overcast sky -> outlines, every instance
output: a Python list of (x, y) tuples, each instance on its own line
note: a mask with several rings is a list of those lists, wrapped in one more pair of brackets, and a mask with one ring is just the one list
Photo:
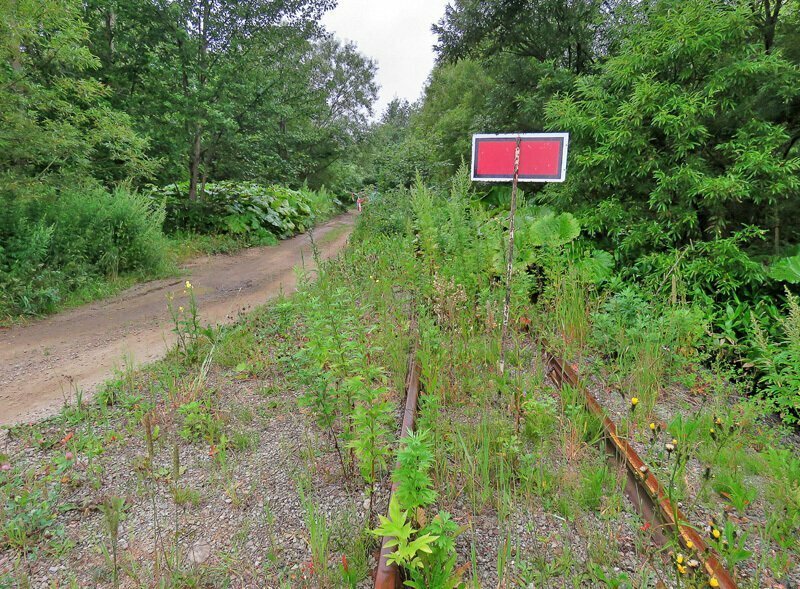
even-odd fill
[(378, 65), (377, 81), (380, 86), (378, 102), (374, 113), (377, 118), (394, 96), (414, 101), (419, 97), (434, 62), (433, 46), (435, 39), (430, 26), (443, 16), (447, 0), (339, 0), (337, 8), (325, 15), (323, 21), (327, 28), (341, 39), (354, 41), (361, 52), (377, 61)]

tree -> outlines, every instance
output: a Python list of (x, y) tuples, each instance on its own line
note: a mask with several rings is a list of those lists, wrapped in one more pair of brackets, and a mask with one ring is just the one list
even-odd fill
[(145, 177), (153, 172), (153, 163), (144, 154), (147, 142), (132, 130), (129, 117), (108, 105), (109, 90), (92, 75), (100, 64), (86, 47), (87, 29), (81, 18), (81, 5), (79, 1), (19, 0), (3, 6), (0, 21), (0, 63), (0, 184), (10, 195), (33, 194), (55, 184), (83, 182), (92, 178), (110, 182), (130, 177)]
[(776, 50), (768, 50), (759, 38), (750, 3), (697, 0), (662, 0), (649, 16), (648, 22), (627, 40), (619, 54), (604, 63), (597, 75), (580, 77), (571, 93), (560, 96), (546, 106), (551, 128), (572, 132), (572, 151), (567, 184), (546, 190), (547, 200), (564, 209), (581, 211), (586, 228), (605, 240), (619, 258), (630, 263), (643, 254), (686, 245), (696, 240), (707, 241), (732, 237), (752, 226), (772, 229), (779, 246), (781, 221), (796, 210), (800, 189), (800, 154), (791, 148), (800, 89), (800, 69)]
[(586, 72), (591, 68), (596, 58), (606, 52), (611, 38), (608, 25), (615, 11), (623, 12), (632, 3), (609, 0), (456, 0), (453, 4), (447, 6), (445, 16), (432, 28), (439, 38), (436, 48), (440, 61), (454, 61), (468, 57), (486, 57), (506, 52), (523, 57), (531, 57), (543, 62), (555, 61), (561, 66), (578, 73)]
[(334, 0), (150, 0), (146, 2), (128, 3), (121, 0), (94, 0), (87, 4), (87, 16), (93, 24), (93, 46), (102, 57), (104, 77), (119, 94), (126, 110), (141, 117), (148, 133), (153, 139), (172, 179), (180, 166), (187, 170), (189, 179), (189, 197), (194, 200), (228, 135), (238, 132), (240, 121), (274, 96), (256, 84), (268, 77), (268, 86), (274, 88), (282, 86), (273, 73), (286, 70), (292, 58), (302, 54), (310, 41), (320, 36), (319, 20), (324, 12), (334, 6)]

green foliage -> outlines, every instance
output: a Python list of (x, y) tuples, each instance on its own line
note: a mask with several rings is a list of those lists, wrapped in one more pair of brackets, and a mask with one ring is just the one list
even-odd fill
[(547, 247), (555, 247), (567, 244), (577, 238), (580, 233), (580, 224), (571, 213), (562, 213), (557, 215), (548, 211), (534, 217), (526, 218), (527, 222), (524, 226), (524, 233), (530, 246)]
[(768, 272), (770, 278), (791, 284), (796, 284), (800, 283), (800, 254), (789, 257), (782, 258), (775, 262), (770, 268)]
[(202, 327), (199, 318), (199, 310), (194, 286), (187, 280), (184, 286), (183, 294), (188, 296), (187, 307), (175, 305), (173, 293), (169, 293), (167, 306), (173, 325), (173, 332), (177, 337), (177, 349), (187, 363), (198, 360), (201, 350), (200, 345), (201, 341), (213, 341), (217, 338), (213, 327)]
[(73, 187), (91, 178), (111, 182), (133, 177), (148, 177), (154, 170), (154, 161), (146, 156), (147, 141), (132, 130), (131, 118), (108, 105), (109, 89), (92, 75), (101, 64), (85, 45), (89, 30), (82, 18), (83, 4), (76, 0), (23, 0), (4, 4), (0, 10), (0, 60), (3, 64), (0, 74), (0, 194), (21, 197), (41, 194), (53, 185)]
[[(204, 184), (214, 193), (213, 178), (292, 182), (292, 186), (329, 184), (340, 194), (361, 184), (350, 154), (376, 96), (375, 65), (352, 45), (325, 35), (318, 19), (336, 3), (329, 0), (218, 2), (203, 0), (165, 4), (156, 2), (21, 0), (0, 6), (0, 162), (0, 316), (45, 313), (71, 301), (80, 301), (113, 291), (116, 276), (156, 276), (166, 267), (166, 250), (156, 210), (128, 192), (147, 180), (164, 184), (185, 178), (189, 181), (166, 198), (167, 229), (194, 229), (234, 236), (239, 244), (271, 244), (279, 237), (297, 234), (336, 211), (336, 199), (329, 193), (271, 187), (267, 191), (252, 184), (223, 186), (220, 202), (197, 204)], [(181, 189), (191, 203), (178, 202)]]
[(400, 446), (397, 452), (398, 466), (394, 472), (394, 479), (397, 484), (397, 490), (395, 494), (400, 505), (405, 509), (412, 510), (429, 505), (435, 501), (437, 495), (432, 486), (432, 481), (429, 474), (434, 459), (429, 432), (423, 430), (418, 432), (411, 432), (401, 440)]
[(304, 512), (304, 521), (309, 534), (309, 543), (312, 555), (313, 572), (325, 583), (329, 574), (329, 557), (331, 534), (331, 530), (323, 510), (310, 498), (305, 496), (304, 492), (300, 486), (300, 498)]
[(395, 549), (387, 558), (387, 563), (396, 565), (410, 571), (414, 571), (424, 567), (422, 555), (432, 553), (431, 545), (438, 539), (430, 534), (417, 534), (418, 530), (414, 529), (408, 515), (410, 510), (403, 510), (397, 498), (393, 496), (389, 505), (389, 517), (379, 516), (380, 524), (372, 533), (379, 537), (389, 537), (390, 539), (384, 546)]
[(15, 550), (22, 554), (27, 554), (45, 534), (56, 535), (61, 533), (61, 526), (57, 524), (58, 485), (46, 487), (30, 482), (26, 482), (10, 473), (2, 473), (0, 480), (0, 500), (4, 501), (0, 507), (0, 546)]
[(706, 328), (703, 314), (698, 308), (690, 306), (678, 306), (662, 309), (648, 302), (644, 295), (634, 287), (625, 287), (606, 301), (594, 318), (593, 338), (598, 348), (615, 355), (646, 344), (653, 339), (653, 345), (666, 346), (670, 353), (680, 356), (691, 356), (700, 345)]
[(412, 120), (412, 135), (406, 140), (409, 144), (419, 137), (424, 137), (435, 150), (436, 156), (443, 160), (443, 165), (430, 169), (438, 178), (453, 174), (461, 163), (464, 155), (470, 151), (472, 133), (481, 132), (479, 115), (488, 109), (487, 98), (492, 89), (493, 81), (488, 72), (480, 63), (468, 60), (464, 60), (453, 64), (446, 64), (434, 69), (425, 92), (425, 100), (422, 107)]
[(356, 403), (352, 418), (354, 427), (353, 438), (350, 443), (355, 452), (361, 474), (365, 481), (370, 485), (374, 484), (379, 475), (387, 465), (387, 459), (391, 453), (389, 444), (393, 422), (393, 405), (388, 399), (388, 390), (384, 387), (374, 387), (364, 384), (359, 378), (357, 391), (354, 396)]
[(754, 323), (754, 333), (753, 342), (756, 366), (760, 369), (764, 394), (775, 404), (775, 408), (787, 423), (798, 423), (800, 419), (800, 304), (797, 297), (787, 292), (787, 314), (778, 320), (781, 334), (777, 341), (769, 338), (759, 323)]
[(330, 0), (281, 1), (255, 0), (249, 2), (200, 0), (163, 4), (156, 2), (122, 2), (118, 0), (92, 0), (86, 3), (89, 48), (96, 56), (115, 105), (133, 118), (139, 130), (151, 138), (150, 154), (162, 163), (157, 180), (161, 185), (181, 178), (189, 181), (187, 192), (194, 201), (207, 178), (290, 182), (297, 186), (307, 177), (314, 187), (335, 181), (329, 166), (344, 158), (376, 97), (375, 64), (353, 46), (326, 36), (319, 20), (335, 3)]
[(307, 190), (297, 191), (275, 185), (267, 187), (253, 183), (227, 181), (206, 184), (200, 199), (191, 200), (187, 197), (188, 183), (174, 184), (151, 190), (150, 197), (156, 202), (163, 202), (166, 214), (164, 226), (167, 231), (188, 230), (204, 233), (226, 233), (238, 236), (245, 236), (251, 240), (269, 242), (272, 236), (285, 237), (304, 232), (312, 225), (315, 219), (330, 214), (334, 199), (325, 193), (313, 197), (317, 204), (324, 203), (324, 209), (315, 211), (311, 207), (313, 191)]
[(749, 534), (736, 529), (735, 525), (732, 521), (726, 520), (723, 528), (720, 539), (715, 542), (717, 549), (723, 557), (729, 570), (735, 570), (737, 565), (741, 562), (747, 560), (752, 554), (745, 546)]
[(371, 195), (369, 204), (364, 207), (355, 231), (355, 237), (357, 238), (365, 233), (367, 229), (371, 232), (387, 235), (400, 235), (405, 234), (408, 228), (411, 208), (411, 201), (406, 191), (398, 190), (389, 192), (381, 192)]
[(616, 369), (613, 373), (623, 388), (641, 399), (646, 410), (650, 411), (658, 396), (666, 376), (676, 376), (689, 361), (700, 359), (705, 335), (707, 320), (699, 307), (690, 305), (677, 305), (661, 306), (650, 302), (635, 288), (627, 287), (610, 297), (594, 315), (591, 339), (595, 346), (614, 361)]
[(405, 585), (417, 589), (456, 589), (462, 587), (461, 574), (457, 569), (457, 557), (455, 539), (462, 531), (447, 512), (439, 512), (424, 529), (420, 531), (421, 537), (429, 536), (435, 539), (428, 545), (430, 552), (423, 552), (420, 556), (423, 566), (410, 569), (410, 579), (405, 581)]
[(126, 275), (149, 276), (161, 274), (170, 267), (168, 243), (161, 232), (164, 210), (143, 196), (120, 187), (112, 192), (99, 188), (87, 189), (65, 191), (57, 197), (28, 200), (5, 200), (0, 216), (0, 290), (3, 294), (0, 314), (37, 314), (53, 310), (72, 293), (95, 281)]
[[(515, 272), (520, 273), (526, 272), (529, 266), (543, 262), (542, 256), (575, 240), (580, 234), (581, 228), (576, 218), (570, 213), (556, 214), (548, 210), (541, 210), (534, 207), (523, 207), (518, 210), (515, 233)], [(494, 249), (494, 271), (501, 276), (506, 270), (507, 244), (502, 233), (498, 233), (493, 241)], [(499, 214), (494, 217), (495, 224), (505, 224), (504, 214)]]
[(486, 56), (506, 52), (542, 61), (557, 60), (566, 68), (584, 72), (591, 64), (595, 53), (608, 43), (609, 28), (596, 26), (606, 12), (606, 18), (619, 13), (627, 3), (618, 1), (611, 5), (600, 0), (583, 0), (566, 4), (557, 0), (535, 0), (521, 3), (473, 0), (457, 0), (446, 9), (445, 16), (432, 28), (438, 37), (437, 49), (440, 59), (454, 61), (471, 55)]
[(741, 475), (725, 472), (717, 474), (713, 487), (715, 491), (727, 499), (740, 515), (744, 515), (748, 507), (756, 498), (758, 494), (757, 490), (751, 485), (747, 483)]
[(207, 400), (195, 400), (184, 404), (178, 408), (178, 412), (183, 418), (180, 434), (184, 439), (188, 440), (199, 441), (203, 440), (213, 445), (222, 438), (222, 422), (212, 409)]
[[(597, 75), (579, 78), (572, 93), (555, 98), (546, 106), (550, 127), (571, 130), (571, 179), (567, 184), (547, 189), (547, 201), (576, 208), (590, 233), (612, 243), (618, 257), (628, 262), (648, 253), (699, 241), (714, 243), (716, 239), (731, 237), (751, 224), (779, 231), (780, 219), (800, 190), (800, 159), (786, 151), (792, 132), (786, 121), (787, 105), (799, 98), (800, 69), (777, 52), (768, 53), (756, 39), (750, 6), (743, 2), (724, 7), (722, 2), (662, 0), (656, 3), (646, 24), (633, 30), (618, 53), (603, 64)], [(713, 285), (701, 285), (712, 296)], [(749, 233), (749, 242), (758, 235)]]

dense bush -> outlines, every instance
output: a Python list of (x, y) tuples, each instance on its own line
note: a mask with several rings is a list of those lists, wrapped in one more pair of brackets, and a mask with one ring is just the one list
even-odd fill
[(411, 200), (408, 192), (402, 189), (378, 194), (371, 196), (368, 204), (364, 206), (361, 214), (362, 222), (357, 225), (355, 232), (357, 237), (367, 231), (389, 235), (402, 235), (408, 230), (411, 213)]
[(196, 200), (188, 199), (188, 183), (174, 184), (150, 190), (150, 197), (157, 202), (162, 202), (166, 213), (164, 228), (167, 232), (186, 230), (200, 233), (227, 234), (241, 237), (252, 243), (268, 242), (276, 237), (284, 238), (307, 230), (314, 222), (332, 215), (341, 204), (324, 190), (316, 192), (307, 189), (295, 190), (279, 186), (265, 186), (249, 182), (222, 181), (206, 184), (202, 195)]
[(792, 112), (800, 99), (800, 69), (780, 51), (767, 51), (751, 3), (698, 0), (661, 0), (649, 11), (647, 23), (633, 31), (616, 54), (602, 63), (596, 75), (580, 77), (572, 91), (547, 102), (546, 111), (550, 128), (570, 131), (570, 181), (547, 187), (544, 197), (549, 203), (578, 214), (588, 232), (625, 266), (634, 267), (639, 276), (656, 273), (658, 282), (673, 269), (686, 283), (690, 296), (726, 300), (736, 295), (746, 299), (762, 292), (763, 273), (752, 252), (774, 255), (799, 238), (794, 224), (800, 192), (800, 155), (793, 147), (797, 131)]
[(776, 410), (786, 423), (800, 424), (800, 305), (798, 298), (787, 292), (788, 303), (786, 315), (779, 320), (781, 335), (776, 339), (769, 338), (759, 324), (755, 322), (753, 343), (755, 363), (760, 372), (762, 392), (774, 403)]
[(100, 187), (81, 191), (75, 190), (47, 198), (31, 200), (5, 199), (0, 217), (0, 316), (15, 314), (38, 314), (52, 310), (70, 294), (102, 279), (128, 275), (149, 275), (161, 273), (169, 267), (168, 245), (161, 231), (165, 212), (145, 197), (121, 188), (111, 192)]

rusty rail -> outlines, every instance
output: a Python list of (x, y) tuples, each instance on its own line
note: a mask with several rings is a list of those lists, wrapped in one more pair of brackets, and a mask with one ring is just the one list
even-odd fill
[[(413, 429), (416, 417), (419, 393), (421, 369), (416, 354), (416, 349), (412, 349), (409, 359), (409, 364), (406, 381), (406, 401), (401, 430), (400, 439), (404, 438)], [(386, 545), (390, 537), (383, 537), (381, 544), (381, 551), (375, 577), (374, 589), (397, 589), (401, 587), (401, 579), (397, 565), (389, 565), (386, 558), (394, 550)], [(397, 489), (397, 484), (393, 482), (391, 490), (393, 496)]]
[(654, 532), (661, 543), (666, 541), (657, 524), (663, 524), (677, 531), (680, 544), (701, 563), (709, 577), (715, 578), (720, 589), (736, 589), (736, 582), (711, 548), (693, 528), (686, 524), (687, 520), (678, 508), (672, 504), (663, 488), (647, 466), (628, 442), (618, 434), (616, 427), (597, 400), (586, 387), (581, 385), (576, 370), (544, 349), (543, 354), (546, 361), (548, 374), (557, 386), (562, 387), (565, 383), (582, 392), (588, 410), (601, 421), (605, 435), (606, 451), (626, 467), (627, 479), (625, 493), (645, 519), (654, 524)]

